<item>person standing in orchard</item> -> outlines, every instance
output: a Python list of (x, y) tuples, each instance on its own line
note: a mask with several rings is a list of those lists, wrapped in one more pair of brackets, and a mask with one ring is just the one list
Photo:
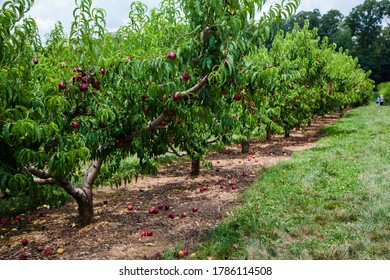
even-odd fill
[(383, 95), (380, 95), (379, 100), (380, 107), (381, 106), (385, 105), (384, 104), (384, 99)]

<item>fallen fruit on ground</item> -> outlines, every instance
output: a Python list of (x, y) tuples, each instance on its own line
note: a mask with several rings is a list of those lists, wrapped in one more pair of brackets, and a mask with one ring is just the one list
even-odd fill
[(158, 208), (156, 207), (152, 207), (149, 209), (149, 213), (156, 214), (159, 212)]
[(178, 253), (178, 255), (180, 258), (184, 257), (184, 253), (181, 249)]
[(51, 255), (52, 251), (50, 248), (46, 248), (48, 249), (45, 249), (44, 254), (45, 252), (45, 256), (47, 256)]
[(188, 216), (188, 213), (187, 212), (183, 212), (181, 215), (182, 218), (184, 218)]

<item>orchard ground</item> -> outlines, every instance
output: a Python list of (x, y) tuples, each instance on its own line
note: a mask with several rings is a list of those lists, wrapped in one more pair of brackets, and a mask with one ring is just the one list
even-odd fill
[[(321, 135), (321, 128), (335, 122), (340, 116), (336, 114), (331, 116), (321, 117), (312, 122), (311, 126), (305, 128), (305, 132), (295, 130), (289, 138), (274, 136), (268, 142), (252, 141), (249, 154), (241, 154), (239, 145), (228, 146), (223, 152), (211, 152), (207, 158), (212, 164), (211, 168), (202, 167), (200, 176), (194, 177), (190, 176), (190, 162), (182, 159), (163, 164), (158, 175), (145, 177), (120, 188), (106, 187), (95, 189), (94, 196), (95, 222), (81, 229), (77, 225), (77, 203), (69, 203), (58, 209), (48, 209), (44, 207), (29, 213), (22, 214), (20, 221), (11, 220), (6, 224), (1, 224), (0, 259), (18, 259), (20, 255), (25, 255), (30, 259), (160, 259), (167, 250), (178, 251), (184, 247), (188, 248), (190, 257), (195, 245), (209, 234), (211, 228), (221, 223), (232, 208), (238, 204), (240, 195), (257, 177), (263, 170), (272, 166), (282, 160), (287, 160), (293, 152), (311, 148)], [(53, 253), (49, 257), (35, 249), (39, 246), (52, 249)], [(157, 214), (149, 213), (150, 207), (168, 205), (170, 209), (161, 208)], [(152, 230), (153, 236), (141, 237), (141, 231)], [(62, 254), (55, 253), (59, 247), (65, 249)], [(25, 238), (30, 242), (25, 246), (20, 242)], [(167, 217), (172, 213), (176, 214), (174, 219)], [(129, 203), (133, 206), (133, 210), (128, 210)], [(204, 186), (208, 188), (203, 191), (199, 190)], [(191, 211), (194, 207), (199, 209), (195, 212)]]

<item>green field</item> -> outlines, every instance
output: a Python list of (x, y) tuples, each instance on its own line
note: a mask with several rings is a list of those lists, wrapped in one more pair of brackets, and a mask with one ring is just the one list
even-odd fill
[(324, 129), (326, 136), (319, 141), (314, 149), (293, 154), (292, 159), (277, 165), (263, 173), (251, 188), (244, 193), (240, 206), (228, 214), (227, 221), (213, 230), (209, 238), (197, 248), (197, 258), (206, 259), (210, 256), (216, 259), (343, 259), (390, 259), (390, 106), (377, 107), (371, 105), (353, 110), (335, 124)]

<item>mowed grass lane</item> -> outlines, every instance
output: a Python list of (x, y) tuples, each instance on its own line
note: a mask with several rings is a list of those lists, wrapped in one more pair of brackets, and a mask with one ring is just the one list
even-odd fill
[(263, 173), (254, 185), (244, 193), (240, 206), (228, 214), (227, 221), (213, 230), (209, 239), (198, 246), (196, 254), (197, 258), (206, 259), (211, 256), (216, 259), (390, 259), (390, 106), (375, 107), (371, 105), (355, 109), (341, 119), (335, 124), (324, 129), (326, 136), (319, 141), (316, 147), (310, 150), (293, 154), (292, 159), (281, 163)]

